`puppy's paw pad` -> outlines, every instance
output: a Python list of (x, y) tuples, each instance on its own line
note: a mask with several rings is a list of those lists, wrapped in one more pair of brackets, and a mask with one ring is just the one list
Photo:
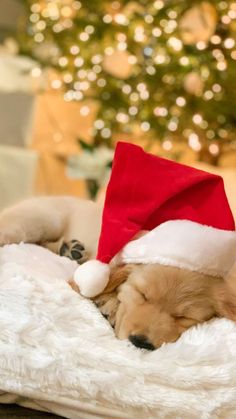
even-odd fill
[(69, 259), (74, 260), (78, 263), (81, 264), (88, 260), (88, 256), (84, 246), (82, 243), (77, 240), (72, 240), (67, 242), (63, 242), (59, 250), (59, 254), (62, 256), (68, 257)]

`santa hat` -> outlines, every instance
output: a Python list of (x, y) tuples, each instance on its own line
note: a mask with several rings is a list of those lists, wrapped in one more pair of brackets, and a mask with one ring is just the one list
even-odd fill
[[(121, 142), (116, 147), (111, 176), (107, 189), (97, 256), (97, 260), (88, 261), (77, 269), (74, 278), (82, 295), (92, 298), (104, 290), (109, 280), (109, 262), (119, 253), (116, 263), (159, 263), (193, 270), (218, 276), (223, 275), (229, 270), (236, 258), (236, 237), (234, 221), (225, 192), (222, 178), (218, 176), (146, 153), (138, 146)], [(147, 234), (137, 240), (130, 242), (141, 230), (149, 230)]]

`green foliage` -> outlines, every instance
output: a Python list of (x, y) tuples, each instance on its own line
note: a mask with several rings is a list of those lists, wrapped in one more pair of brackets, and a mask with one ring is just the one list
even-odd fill
[(81, 139), (78, 139), (78, 143), (80, 146), (82, 150), (92, 153), (94, 150), (94, 145), (92, 144), (90, 144), (85, 141)]

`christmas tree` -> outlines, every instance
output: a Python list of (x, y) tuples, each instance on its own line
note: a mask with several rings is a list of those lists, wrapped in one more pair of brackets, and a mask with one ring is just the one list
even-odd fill
[[(143, 133), (155, 141), (162, 141), (163, 149), (171, 149), (173, 141), (184, 141), (196, 152), (207, 149), (211, 154), (217, 156), (222, 149), (232, 144), (235, 138), (236, 114), (236, 85), (235, 81), (236, 67), (236, 1), (214, 1), (202, 2), (190, 0), (143, 0), (139, 1), (73, 0), (24, 0), (26, 11), (26, 19), (20, 23), (18, 34), (20, 53), (33, 56), (44, 66), (54, 67), (56, 76), (51, 82), (51, 88), (62, 90), (66, 101), (84, 101), (92, 98), (98, 102), (97, 114), (93, 128), (94, 144), (105, 143), (112, 146), (115, 132)], [(82, 115), (87, 115), (91, 109), (85, 103), (81, 110)]]

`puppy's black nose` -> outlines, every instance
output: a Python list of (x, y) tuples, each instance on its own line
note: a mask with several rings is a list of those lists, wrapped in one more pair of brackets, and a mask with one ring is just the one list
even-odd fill
[(150, 350), (155, 350), (155, 348), (148, 340), (145, 336), (141, 335), (130, 335), (129, 337), (129, 341), (135, 346), (138, 348), (140, 348)]

